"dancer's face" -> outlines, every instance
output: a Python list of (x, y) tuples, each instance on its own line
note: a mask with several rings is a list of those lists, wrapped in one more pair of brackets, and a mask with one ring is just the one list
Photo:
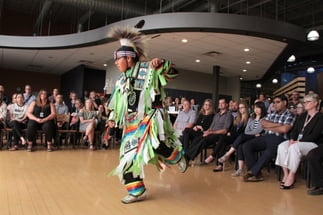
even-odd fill
[(126, 72), (128, 68), (132, 67), (134, 64), (132, 58), (129, 56), (125, 57), (121, 57), (115, 60), (115, 64), (120, 72)]

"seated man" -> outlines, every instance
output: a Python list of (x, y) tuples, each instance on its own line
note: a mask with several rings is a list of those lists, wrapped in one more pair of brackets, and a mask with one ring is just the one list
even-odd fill
[(184, 100), (183, 103), (183, 110), (179, 112), (179, 113), (174, 123), (173, 127), (178, 135), (179, 136), (181, 136), (183, 131), (186, 129), (184, 128), (189, 128), (193, 127), (194, 123), (195, 123), (196, 113), (194, 110), (191, 110), (190, 102), (188, 100)]
[[(288, 101), (287, 97), (285, 95), (276, 96), (273, 100), (275, 111), (267, 115), (263, 121), (262, 119), (262, 126), (265, 131), (264, 135), (254, 139), (248, 141), (244, 143), (243, 148), (243, 153), (245, 157), (245, 161), (248, 168), (248, 172), (244, 177), (244, 181), (251, 182), (262, 181), (264, 180), (261, 173), (261, 169), (274, 157), (277, 151), (277, 148), (280, 143), (287, 139), (287, 134), (291, 129), (295, 120), (295, 115), (287, 109)], [(256, 152), (262, 152), (261, 158), (256, 159)]]
[[(206, 131), (203, 132), (203, 136), (199, 136), (194, 139), (193, 140), (191, 146), (185, 151), (185, 155), (188, 160), (194, 160), (195, 158), (202, 150), (210, 145), (215, 144), (222, 136), (226, 134), (232, 124), (233, 118), (231, 114), (228, 110), (228, 104), (225, 99), (220, 99), (219, 102), (219, 112), (214, 115), (210, 128)], [(213, 154), (206, 159), (205, 163), (209, 163), (216, 158), (212, 155), (216, 155), (222, 150), (222, 146), (216, 144), (213, 151)], [(213, 170), (216, 171), (218, 170)]]
[(323, 144), (321, 144), (315, 148), (310, 151), (307, 156), (308, 163), (308, 167), (310, 172), (312, 188), (306, 192), (310, 195), (322, 195), (323, 193), (323, 168), (322, 164), (323, 156)]
[[(69, 114), (69, 111), (67, 105), (64, 104), (63, 99), (63, 95), (59, 94), (55, 96), (55, 102), (54, 107), (55, 105), (56, 114)], [(57, 127), (60, 129), (66, 129), (68, 127), (68, 123), (65, 123), (65, 125), (60, 122), (57, 122)]]

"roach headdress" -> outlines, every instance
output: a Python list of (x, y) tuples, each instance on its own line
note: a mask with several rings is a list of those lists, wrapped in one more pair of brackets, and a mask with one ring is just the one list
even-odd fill
[(143, 35), (137, 30), (133, 28), (126, 27), (122, 28), (118, 27), (114, 27), (110, 30), (109, 35), (109, 37), (114, 38), (119, 40), (121, 44), (121, 47), (114, 52), (114, 58), (115, 60), (121, 57), (131, 56), (132, 57), (138, 60), (143, 60), (145, 57), (146, 59), (145, 44), (146, 37)]

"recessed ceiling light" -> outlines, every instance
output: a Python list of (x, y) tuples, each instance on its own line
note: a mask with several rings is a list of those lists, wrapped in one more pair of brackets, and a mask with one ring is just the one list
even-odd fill
[(201, 61), (198, 59), (196, 59), (195, 62), (198, 63)]
[(251, 64), (251, 62), (250, 61), (246, 61), (246, 64)]
[(240, 80), (243, 80), (243, 77), (240, 77)]
[(109, 66), (105, 63), (105, 64), (102, 65), (105, 67)]
[(249, 48), (245, 48), (244, 50), (245, 52), (249, 52), (251, 50)]
[(186, 39), (182, 39), (182, 41), (181, 39), (182, 43), (187, 43), (189, 41)]
[(272, 81), (273, 84), (277, 84), (278, 82), (278, 81), (275, 77)]
[(247, 72), (247, 70), (245, 69), (242, 70), (243, 72)]
[(308, 67), (307, 70), (308, 73), (314, 73), (315, 72), (315, 68), (313, 67)]
[(256, 88), (261, 88), (263, 86), (259, 83), (257, 83), (256, 86)]

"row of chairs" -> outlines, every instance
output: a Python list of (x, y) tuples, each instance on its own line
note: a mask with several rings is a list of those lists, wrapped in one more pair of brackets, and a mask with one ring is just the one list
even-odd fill
[[(71, 130), (69, 126), (67, 126), (63, 129), (59, 128), (57, 128), (56, 133), (56, 135), (54, 139), (54, 144), (58, 149), (62, 146), (72, 146), (72, 148), (76, 148), (77, 146), (82, 147), (82, 140), (85, 134), (85, 131), (73, 130), (72, 128)], [(12, 141), (12, 129), (10, 128), (3, 128), (5, 129), (0, 129), (0, 149), (2, 149), (5, 145), (7, 149), (11, 147)], [(56, 122), (69, 125), (70, 121), (70, 115), (68, 114), (57, 114), (56, 117)], [(101, 131), (95, 131), (95, 136), (94, 143), (96, 148), (101, 148), (102, 146), (102, 136), (103, 136)], [(38, 132), (37, 130), (38, 138), (36, 139), (40, 140), (40, 145), (45, 145), (44, 137), (44, 133), (40, 130)], [(111, 149), (115, 148), (117, 143), (116, 138), (112, 137), (111, 141), (109, 143)], [(23, 129), (23, 132), (26, 133), (26, 129)], [(6, 144), (4, 144), (4, 140), (6, 140)]]

